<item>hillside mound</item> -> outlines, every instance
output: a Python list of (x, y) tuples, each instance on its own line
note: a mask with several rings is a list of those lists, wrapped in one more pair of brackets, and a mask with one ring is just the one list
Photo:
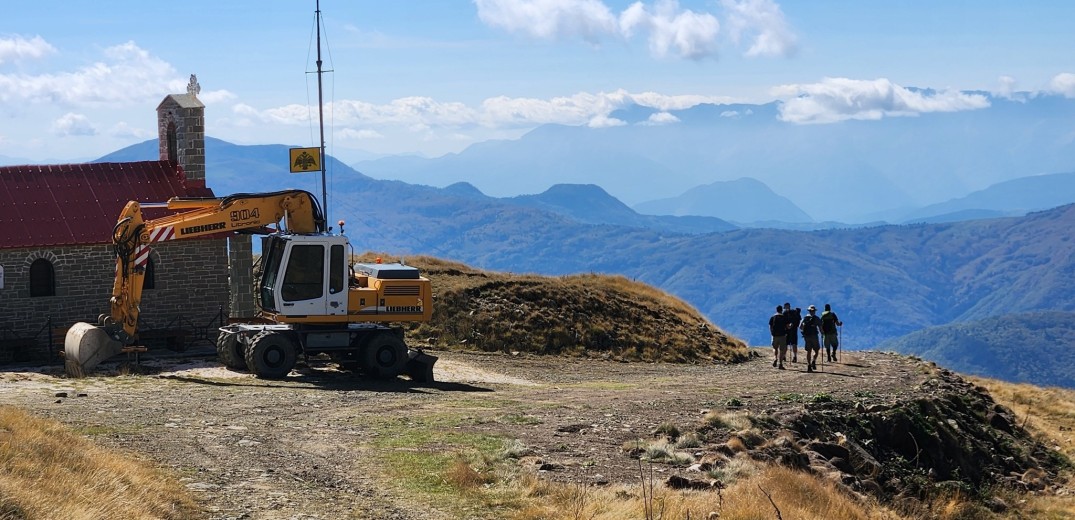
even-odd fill
[(736, 362), (748, 359), (748, 350), (743, 342), (725, 333), (688, 304), (656, 288), (618, 276), (587, 274), (556, 277), (489, 272), (430, 257), (407, 258), (407, 263), (420, 268), (433, 283), (434, 309), (432, 322), (415, 326), (407, 335), (437, 348), (599, 357), (628, 361), (702, 362)]

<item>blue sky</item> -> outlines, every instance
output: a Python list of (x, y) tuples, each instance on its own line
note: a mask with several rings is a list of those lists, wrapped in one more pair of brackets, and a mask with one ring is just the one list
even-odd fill
[[(544, 0), (406, 1), (322, 0), (324, 31), (325, 89), (330, 154), (352, 161), (373, 154), (416, 153), (439, 156), (487, 139), (516, 137), (541, 124), (614, 125), (609, 113), (632, 102), (670, 110), (704, 102), (787, 102), (781, 116), (790, 124), (823, 124), (849, 118), (878, 119), (920, 112), (980, 109), (980, 98), (959, 94), (965, 90), (1051, 92), (1075, 97), (1074, 2), (914, 1), (897, 2), (732, 0), (682, 1)], [(197, 74), (207, 109), (207, 134), (240, 144), (316, 145), (316, 84), (313, 74), (314, 1), (253, 0), (161, 2), (130, 1), (88, 2), (38, 0), (6, 7), (0, 30), (0, 156), (34, 162), (61, 162), (91, 159), (155, 136), (155, 107), (168, 92), (184, 92), (191, 72)], [(921, 94), (906, 87), (936, 88), (936, 94)]]

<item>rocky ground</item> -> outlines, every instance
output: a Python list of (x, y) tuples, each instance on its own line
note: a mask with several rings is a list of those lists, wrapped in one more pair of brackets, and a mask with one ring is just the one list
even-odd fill
[[(452, 518), (439, 505), (416, 503), (378, 467), (373, 451), (384, 444), (385, 424), (452, 415), (451, 429), (517, 440), (519, 462), (549, 479), (607, 484), (636, 482), (639, 454), (629, 449), (633, 441), (654, 439), (654, 431), (671, 427), (699, 435), (695, 467), (657, 465), (660, 478), (676, 475), (704, 481), (699, 465), (719, 465), (745, 444), (750, 457), (802, 467), (838, 481), (850, 492), (874, 495), (890, 500), (910, 500), (924, 493), (929, 482), (954, 482), (963, 487), (998, 484), (1040, 489), (1052, 486), (1059, 462), (1054, 452), (1029, 440), (1012, 414), (952, 373), (912, 359), (879, 353), (852, 352), (817, 373), (807, 373), (802, 363), (778, 371), (763, 354), (737, 365), (694, 365), (638, 363), (520, 355), (437, 352), (436, 383), (367, 380), (326, 364), (294, 371), (285, 381), (261, 381), (245, 373), (226, 370), (209, 357), (143, 360), (136, 375), (103, 374), (80, 380), (62, 378), (59, 367), (0, 371), (0, 404), (16, 405), (64, 423), (109, 446), (132, 452), (176, 472), (214, 519), (335, 519), (349, 516), (395, 519)], [(721, 413), (755, 416), (754, 429), (764, 439), (753, 439), (706, 417)], [(1011, 446), (1008, 454), (995, 446)]]

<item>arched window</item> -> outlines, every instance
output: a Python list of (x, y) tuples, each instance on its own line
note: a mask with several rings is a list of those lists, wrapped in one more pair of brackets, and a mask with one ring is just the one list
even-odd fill
[(166, 131), (166, 135), (168, 152), (167, 160), (175, 163), (179, 163), (178, 154), (177, 132), (175, 122), (169, 122)]
[(143, 279), (143, 290), (148, 290), (155, 289), (155, 262), (151, 256), (146, 263)]
[(55, 286), (54, 271), (52, 263), (48, 260), (43, 258), (39, 258), (33, 262), (30, 267), (30, 297), (49, 296), (55, 296)]

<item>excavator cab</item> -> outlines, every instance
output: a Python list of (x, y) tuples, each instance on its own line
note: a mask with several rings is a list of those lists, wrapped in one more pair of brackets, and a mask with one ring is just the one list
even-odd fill
[(263, 272), (258, 288), (260, 303), (262, 311), (276, 315), (297, 317), (347, 315), (347, 237), (337, 235), (301, 235), (273, 234), (262, 238)]

